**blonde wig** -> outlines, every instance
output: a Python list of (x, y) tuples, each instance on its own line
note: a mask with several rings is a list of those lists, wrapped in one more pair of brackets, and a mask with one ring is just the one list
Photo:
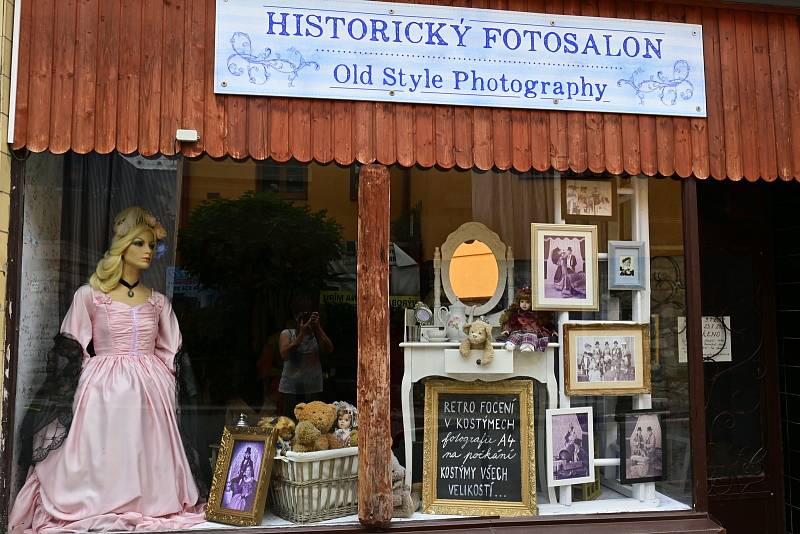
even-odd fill
[(157, 241), (166, 238), (166, 231), (153, 215), (143, 208), (134, 206), (128, 208), (117, 214), (114, 220), (112, 241), (110, 247), (98, 263), (94, 274), (90, 277), (89, 284), (93, 287), (105, 293), (111, 291), (118, 285), (122, 275), (123, 267), (123, 253), (132, 243), (137, 236), (144, 231), (151, 231)]

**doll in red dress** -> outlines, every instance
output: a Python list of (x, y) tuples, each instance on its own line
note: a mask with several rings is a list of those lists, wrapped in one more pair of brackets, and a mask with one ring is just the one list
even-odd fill
[(502, 331), (499, 338), (505, 341), (505, 349), (511, 351), (517, 348), (523, 352), (544, 351), (554, 332), (544, 324), (538, 313), (531, 309), (531, 293), (528, 287), (517, 290), (513, 304), (501, 315), (501, 325)]

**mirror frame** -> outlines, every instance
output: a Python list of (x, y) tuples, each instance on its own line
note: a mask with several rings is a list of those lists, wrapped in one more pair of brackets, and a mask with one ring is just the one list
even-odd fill
[(487, 302), (474, 308), (472, 315), (484, 315), (490, 312), (497, 304), (505, 292), (508, 274), (507, 247), (497, 234), (480, 222), (468, 222), (463, 224), (449, 235), (441, 247), (441, 278), (444, 291), (450, 303), (461, 302), (454, 290), (451, 283), (449, 273), (451, 259), (458, 246), (467, 241), (478, 240), (484, 243), (492, 252), (497, 263), (498, 271), (498, 281), (494, 293)]

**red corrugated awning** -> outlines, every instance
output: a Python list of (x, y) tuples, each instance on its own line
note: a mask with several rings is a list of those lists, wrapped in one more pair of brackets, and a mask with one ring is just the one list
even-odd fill
[(215, 0), (25, 0), (22, 5), (18, 81), (13, 147), (56, 152), (176, 153), (175, 130), (183, 127), (200, 131), (200, 143), (182, 146), (183, 154), (222, 157), (349, 163), (355, 162), (488, 169), (601, 171), (757, 180), (800, 179), (800, 29), (796, 13), (763, 12), (763, 7), (731, 9), (612, 0), (453, 0), (449, 5), (567, 14), (703, 23), (708, 119), (698, 119), (591, 113), (539, 111), (215, 95), (212, 90)]

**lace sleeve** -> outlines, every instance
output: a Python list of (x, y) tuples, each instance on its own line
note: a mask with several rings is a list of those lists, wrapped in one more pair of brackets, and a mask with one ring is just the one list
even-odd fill
[(201, 495), (205, 497), (208, 493), (208, 488), (205, 482), (206, 478), (201, 469), (202, 464), (200, 456), (195, 446), (198, 437), (196, 411), (187, 409), (195, 404), (198, 391), (195, 377), (188, 354), (181, 348), (176, 353), (174, 359), (174, 370), (176, 377), (176, 417), (183, 446), (195, 482)]
[(84, 354), (84, 347), (69, 335), (61, 333), (54, 338), (54, 345), (48, 354), (45, 381), (26, 407), (21, 426), (21, 445), (20, 464), (37, 463), (45, 459), (50, 452), (61, 446), (69, 431), (73, 416), (72, 405), (80, 376)]

